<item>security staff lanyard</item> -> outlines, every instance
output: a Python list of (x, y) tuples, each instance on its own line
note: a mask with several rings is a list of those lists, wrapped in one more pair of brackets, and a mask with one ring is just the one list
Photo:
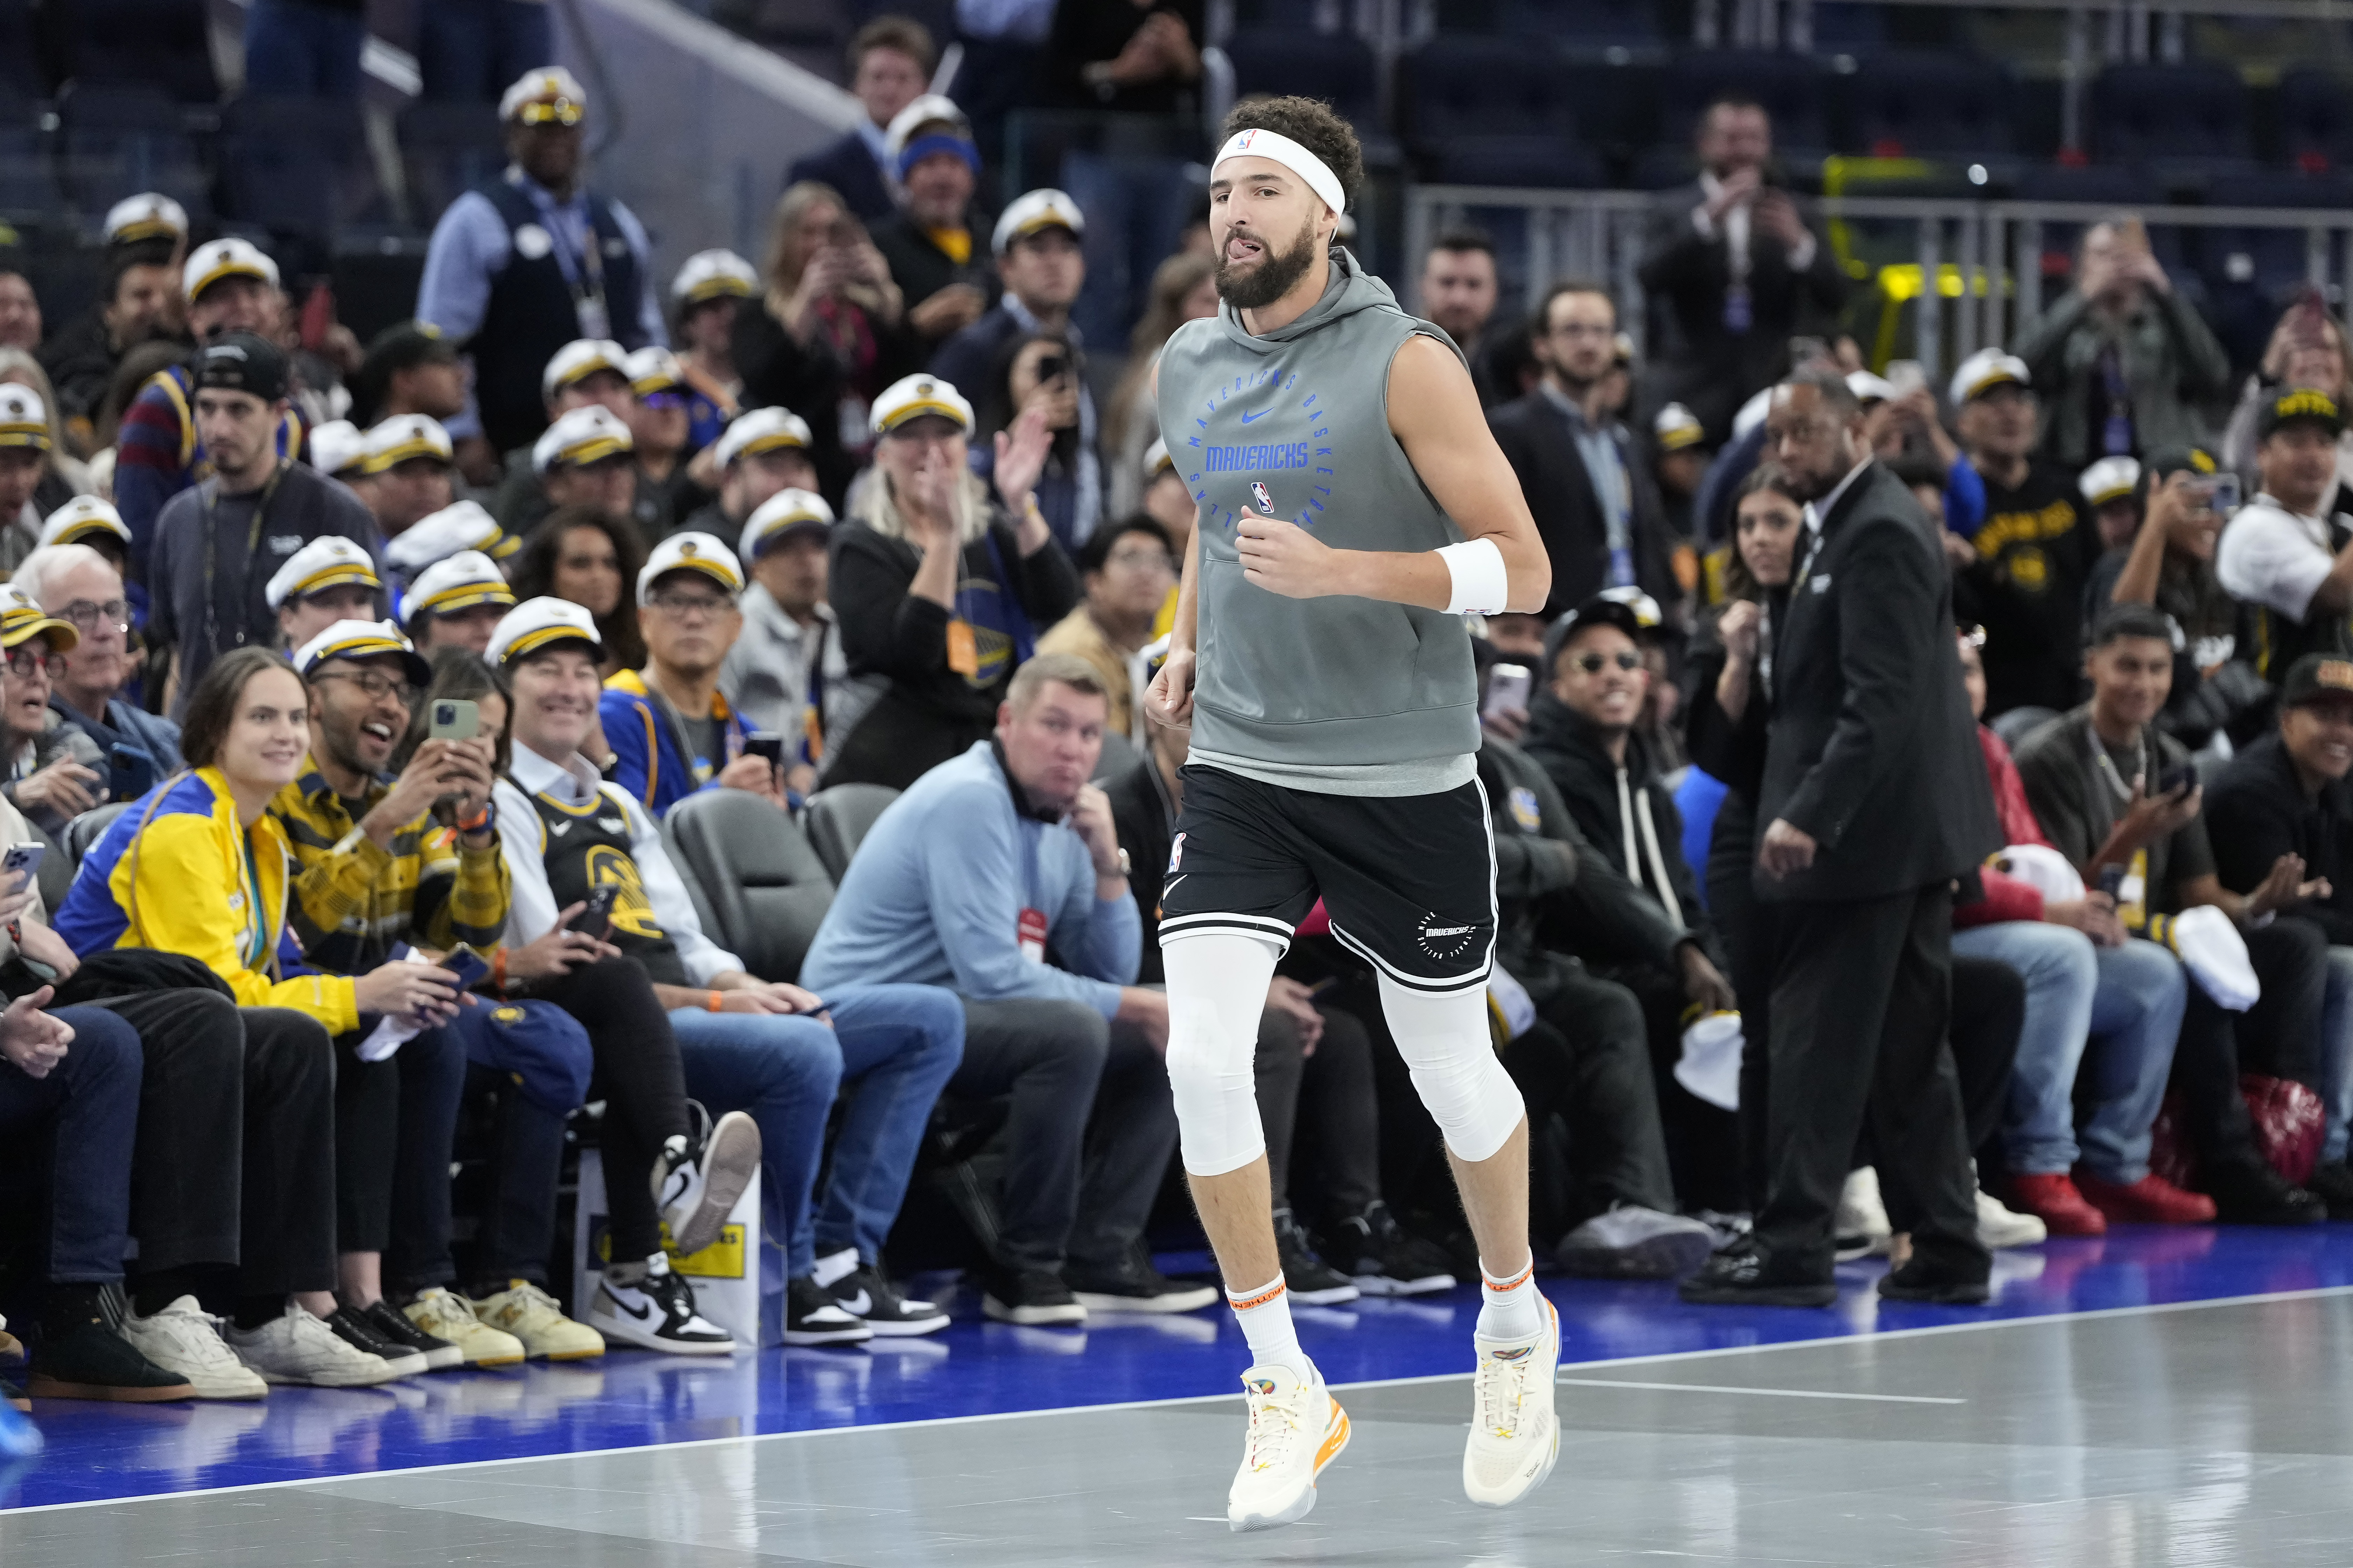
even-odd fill
[(575, 198), (579, 203), (586, 244), (576, 245), (564, 209), (548, 191), (526, 177), (519, 183), (538, 210), (551, 239), (554, 257), (573, 296), (580, 334), (586, 339), (610, 338), (612, 327), (606, 294), (600, 240), (584, 194)]
[[(204, 583), (204, 646), (212, 657), (221, 654), (216, 586), (218, 537), (216, 521), (219, 480), (207, 481), (204, 493), (204, 515), (206, 548)], [(281, 458), (259, 493), (250, 522), (241, 582), (240, 616), (249, 602), (253, 565), (260, 552), (266, 514), (289, 463)]]

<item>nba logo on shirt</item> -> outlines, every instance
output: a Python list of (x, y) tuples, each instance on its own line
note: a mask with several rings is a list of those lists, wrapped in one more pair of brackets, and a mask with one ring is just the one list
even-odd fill
[(1172, 873), (1177, 871), (1180, 866), (1186, 834), (1181, 832), (1176, 834), (1172, 843), (1167, 872)]
[(1252, 481), (1251, 488), (1253, 496), (1262, 515), (1273, 517), (1274, 510), (1270, 492), (1262, 481)]

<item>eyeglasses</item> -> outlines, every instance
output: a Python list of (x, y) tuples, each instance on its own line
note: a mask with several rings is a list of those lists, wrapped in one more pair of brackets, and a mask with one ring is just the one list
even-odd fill
[(1148, 569), (1173, 573), (1177, 570), (1176, 561), (1165, 551), (1147, 550), (1115, 551), (1107, 556), (1105, 564), (1131, 569)]
[(578, 126), (585, 113), (580, 104), (565, 99), (558, 99), (551, 101), (528, 103), (520, 108), (517, 118), (525, 125), (536, 127), (552, 123), (568, 127)]
[(372, 700), (381, 700), (388, 696), (394, 698), (404, 708), (413, 708), (419, 695), (417, 687), (383, 670), (360, 670), (356, 671), (328, 671), (313, 676), (313, 679), (342, 679), (353, 683)]
[(8, 653), (5, 667), (9, 674), (20, 679), (30, 679), (37, 673), (42, 673), (53, 679), (62, 675), (66, 668), (66, 659), (61, 653), (37, 653), (28, 649), (20, 648)]
[(125, 599), (117, 598), (101, 603), (81, 600), (73, 601), (57, 614), (83, 633), (92, 632), (101, 622), (113, 626), (117, 631), (128, 631), (130, 608)]
[(1643, 659), (1640, 651), (1623, 650), (1613, 655), (1606, 656), (1597, 653), (1589, 653), (1579, 656), (1573, 661), (1575, 667), (1588, 676), (1598, 674), (1609, 664), (1613, 663), (1621, 670), (1631, 671), (1642, 667)]
[(702, 616), (714, 616), (732, 607), (732, 601), (713, 595), (673, 590), (655, 592), (648, 598), (649, 606), (682, 618)]
[(685, 407), (686, 400), (682, 393), (675, 391), (656, 391), (640, 395), (639, 400), (640, 406), (651, 410), (667, 410)]

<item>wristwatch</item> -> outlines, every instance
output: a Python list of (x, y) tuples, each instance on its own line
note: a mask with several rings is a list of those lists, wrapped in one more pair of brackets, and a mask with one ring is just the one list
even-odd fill
[(1129, 851), (1123, 846), (1117, 851), (1117, 875), (1124, 879), (1132, 876), (1132, 860)]

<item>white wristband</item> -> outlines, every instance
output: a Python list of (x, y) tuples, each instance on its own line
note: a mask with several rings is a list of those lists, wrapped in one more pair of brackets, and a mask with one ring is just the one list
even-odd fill
[(1451, 591), (1447, 609), (1448, 614), (1498, 614), (1506, 610), (1509, 595), (1508, 574), (1498, 546), (1490, 539), (1482, 538), (1440, 548), (1436, 552), (1445, 563), (1451, 577)]

